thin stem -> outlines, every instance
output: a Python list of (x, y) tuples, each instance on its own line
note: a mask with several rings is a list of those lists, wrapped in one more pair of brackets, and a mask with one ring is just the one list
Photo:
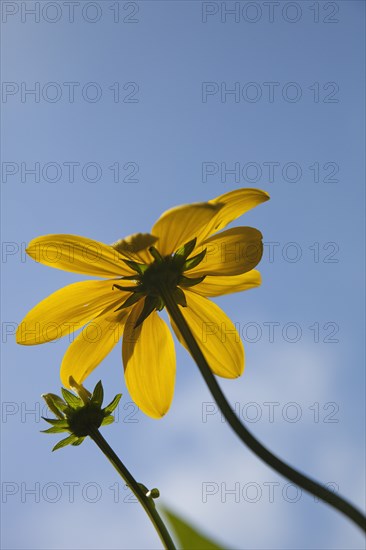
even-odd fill
[(215, 378), (184, 317), (170, 292), (166, 288), (161, 288), (161, 294), (168, 311), (178, 328), (209, 389), (221, 411), (233, 430), (241, 440), (245, 444), (261, 459), (280, 474), (310, 493), (326, 502), (341, 512), (362, 529), (366, 531), (365, 516), (350, 503), (310, 478), (299, 472), (274, 455), (255, 438), (241, 422), (232, 409)]
[(136, 481), (132, 475), (119, 458), (98, 430), (94, 428), (90, 430), (89, 434), (91, 438), (105, 455), (129, 487), (145, 510), (153, 524), (166, 550), (176, 550), (174, 543), (162, 519), (159, 514), (151, 497), (147, 497), (141, 486)]

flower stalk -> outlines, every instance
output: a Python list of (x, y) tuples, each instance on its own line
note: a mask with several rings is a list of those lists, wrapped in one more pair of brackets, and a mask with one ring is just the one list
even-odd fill
[(99, 431), (99, 427), (105, 425), (113, 423), (114, 419), (111, 413), (115, 410), (118, 404), (122, 394), (117, 395), (110, 404), (102, 409), (102, 405), (104, 393), (102, 383), (98, 382), (92, 394), (70, 376), (70, 384), (76, 395), (62, 387), (62, 394), (64, 399), (54, 394), (48, 394), (42, 395), (49, 408), (55, 415), (56, 419), (43, 418), (53, 426), (43, 433), (69, 433), (68, 437), (60, 441), (54, 446), (53, 452), (68, 445), (76, 446), (81, 444), (88, 435), (108, 459), (133, 493), (146, 512), (155, 528), (166, 550), (176, 550), (174, 543), (166, 527), (155, 506), (154, 499), (159, 497), (159, 491), (155, 488), (149, 491), (143, 484), (137, 482), (113, 450)]
[(277, 457), (256, 439), (239, 419), (229, 404), (192, 333), (174, 298), (167, 288), (161, 286), (160, 291), (170, 315), (180, 332), (207, 385), (219, 408), (233, 430), (241, 440), (247, 446), (264, 462), (280, 474), (306, 491), (321, 499), (342, 513), (363, 530), (366, 531), (366, 520), (361, 512), (346, 500), (290, 466)]
[(175, 545), (166, 527), (155, 506), (153, 499), (158, 495), (156, 489), (149, 491), (136, 481), (132, 475), (119, 458), (101, 434), (98, 429), (91, 429), (89, 435), (90, 437), (108, 459), (126, 483), (146, 512), (154, 526), (166, 550), (175, 550)]

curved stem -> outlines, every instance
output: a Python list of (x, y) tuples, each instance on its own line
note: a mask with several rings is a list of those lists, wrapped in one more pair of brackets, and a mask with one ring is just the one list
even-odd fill
[(151, 497), (147, 497), (141, 486), (136, 481), (132, 475), (119, 458), (101, 434), (98, 429), (91, 429), (89, 435), (96, 444), (108, 459), (129, 487), (145, 510), (153, 524), (166, 550), (176, 550), (172, 539), (162, 519), (159, 514)]
[(179, 330), (209, 389), (221, 411), (231, 427), (241, 440), (245, 444), (261, 459), (280, 474), (310, 493), (326, 502), (341, 512), (362, 529), (366, 531), (365, 517), (352, 504), (296, 470), (277, 457), (258, 441), (241, 422), (230, 406), (207, 362), (174, 298), (167, 289), (161, 288), (161, 294), (165, 302), (166, 307), (171, 317)]

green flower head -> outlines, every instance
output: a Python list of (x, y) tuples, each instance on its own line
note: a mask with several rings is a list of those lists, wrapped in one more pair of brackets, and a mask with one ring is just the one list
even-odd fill
[(57, 419), (44, 418), (44, 420), (53, 426), (42, 433), (69, 433), (70, 435), (56, 444), (52, 450), (54, 451), (70, 444), (74, 446), (80, 445), (88, 435), (102, 426), (110, 424), (114, 422), (114, 418), (111, 413), (116, 409), (121, 398), (122, 394), (117, 394), (110, 404), (103, 408), (102, 407), (104, 392), (101, 380), (97, 383), (92, 394), (70, 377), (70, 386), (75, 392), (75, 394), (64, 388), (61, 388), (63, 399), (57, 395), (51, 393), (42, 395), (49, 408), (55, 415)]

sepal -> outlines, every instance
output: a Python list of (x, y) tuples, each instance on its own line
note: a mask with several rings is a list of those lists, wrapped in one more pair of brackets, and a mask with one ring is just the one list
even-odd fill
[(96, 385), (93, 392), (91, 399), (91, 403), (95, 404), (96, 406), (101, 407), (103, 400), (104, 396), (104, 392), (103, 387), (101, 381), (99, 381)]
[(104, 408), (103, 411), (105, 415), (110, 415), (117, 407), (119, 403), (122, 396), (122, 394), (117, 394), (113, 400), (112, 399), (111, 403)]
[(42, 417), (51, 427), (41, 432), (48, 434), (69, 433), (68, 437), (58, 442), (52, 450), (54, 451), (69, 445), (77, 446), (81, 444), (88, 435), (90, 435), (102, 426), (108, 425), (114, 422), (114, 418), (111, 414), (116, 408), (121, 398), (121, 394), (116, 395), (112, 401), (104, 408), (102, 408), (104, 393), (103, 387), (101, 381), (97, 383), (92, 394), (83, 386), (70, 377), (69, 383), (74, 393), (65, 388), (60, 388), (64, 399), (54, 394), (44, 394), (43, 396), (51, 411), (58, 417), (54, 419)]
[(65, 401), (72, 409), (77, 409), (83, 406), (83, 402), (82, 399), (72, 393), (68, 390), (64, 388), (60, 388)]
[(173, 295), (175, 302), (183, 307), (187, 307), (187, 303), (185, 294), (184, 294), (183, 290), (178, 287), (174, 290)]
[(185, 287), (191, 287), (196, 285), (202, 282), (206, 277), (206, 275), (200, 276), (201, 277), (192, 278), (186, 277), (182, 275), (179, 281), (179, 285)]
[(207, 249), (202, 250), (200, 253), (185, 261), (184, 265), (183, 266), (183, 271), (186, 271), (192, 269), (201, 263), (205, 256), (207, 251)]
[(186, 261), (188, 257), (193, 251), (196, 245), (197, 239), (198, 238), (193, 239), (182, 246), (175, 252), (174, 256), (174, 260), (183, 265), (185, 261)]
[(114, 312), (119, 311), (132, 305), (139, 301), (145, 294), (142, 292), (138, 292), (136, 291), (128, 297), (122, 305), (115, 310), (116, 311)]
[(143, 274), (149, 266), (145, 264), (141, 264), (137, 262), (130, 260), (124, 259), (123, 261), (133, 270), (140, 275), (144, 275)]
[(76, 435), (71, 434), (71, 435), (64, 439), (60, 441), (53, 447), (52, 452), (53, 452), (70, 444), (73, 444), (78, 439)]
[(159, 297), (151, 296), (146, 296), (144, 302), (143, 308), (134, 326), (134, 328), (136, 328), (143, 323), (143, 322), (154, 310), (158, 308), (160, 301)]

